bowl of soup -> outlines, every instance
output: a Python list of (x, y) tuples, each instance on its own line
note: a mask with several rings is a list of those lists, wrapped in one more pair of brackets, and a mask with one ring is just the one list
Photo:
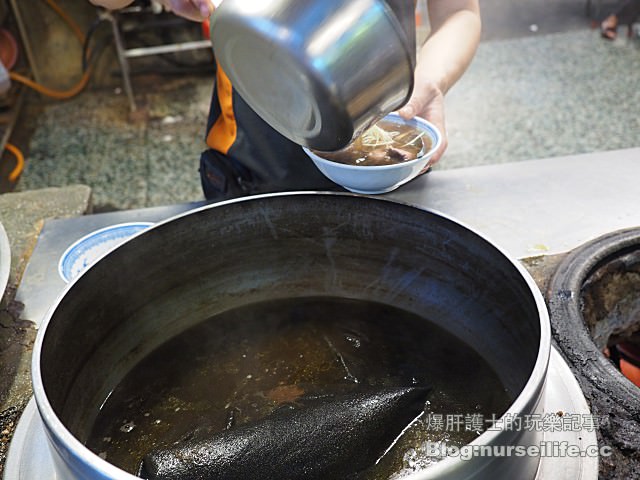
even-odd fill
[(371, 127), (344, 149), (328, 152), (313, 150), (303, 147), (305, 152), (324, 175), (334, 182), (352, 192), (367, 194), (379, 194), (391, 191), (417, 177), (430, 163), (433, 155), (441, 145), (442, 135), (433, 124), (419, 117), (407, 120), (394, 113), (386, 116)]

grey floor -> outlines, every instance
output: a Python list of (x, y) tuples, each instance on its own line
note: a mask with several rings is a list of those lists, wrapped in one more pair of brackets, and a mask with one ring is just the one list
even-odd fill
[(449, 168), (543, 158), (640, 146), (640, 40), (621, 38), (612, 43), (602, 40), (597, 31), (583, 29), (565, 33), (559, 33), (509, 40), (490, 41), (482, 44), (468, 72), (450, 92), (447, 99), (447, 118), (450, 146), (442, 163), (442, 168)]
[[(603, 41), (584, 14), (584, 1), (537, 1), (534, 8), (523, 8), (526, 2), (510, 3), (487, 0), (482, 3), (485, 17), (483, 39), (473, 63), (464, 77), (448, 94), (446, 108), (450, 146), (437, 168), (441, 169), (519, 161), (640, 146), (640, 39), (622, 35), (614, 42)], [(127, 98), (113, 90), (87, 91), (70, 101), (50, 105), (36, 119), (25, 170), (17, 189), (22, 190), (79, 183), (92, 186), (95, 206), (103, 210), (136, 208), (169, 204), (202, 199), (197, 170), (211, 92), (211, 79), (205, 76), (146, 80), (133, 79), (138, 99), (148, 106), (148, 116), (139, 122), (129, 122)]]

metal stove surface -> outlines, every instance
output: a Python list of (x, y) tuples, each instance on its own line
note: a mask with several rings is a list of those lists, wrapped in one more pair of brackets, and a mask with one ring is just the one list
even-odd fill
[[(565, 252), (609, 231), (640, 225), (640, 210), (636, 207), (640, 198), (637, 181), (640, 176), (640, 148), (620, 151), (444, 171), (430, 173), (385, 197), (433, 209), (455, 218), (482, 233), (514, 258)], [(100, 214), (46, 222), (16, 294), (16, 299), (25, 305), (22, 318), (40, 325), (49, 307), (65, 288), (66, 283), (58, 273), (58, 262), (64, 250), (76, 240), (91, 232), (109, 225), (137, 221), (158, 222), (201, 205), (197, 203)], [(42, 424), (33, 400), (24, 411), (13, 438), (5, 466), (4, 480), (56, 479)], [(577, 382), (566, 363), (554, 348), (552, 353), (544, 400), (544, 412), (566, 412), (574, 414), (589, 414), (589, 408)], [(598, 457), (544, 457), (536, 479), (596, 479), (598, 474)], [(545, 440), (556, 440), (583, 447), (597, 444), (595, 431), (581, 431), (545, 432)]]

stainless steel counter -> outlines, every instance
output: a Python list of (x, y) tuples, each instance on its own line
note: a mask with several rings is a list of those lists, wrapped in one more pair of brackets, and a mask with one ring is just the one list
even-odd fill
[(615, 151), (432, 172), (386, 196), (430, 208), (451, 216), (484, 234), (516, 258), (565, 252), (607, 232), (640, 225), (640, 148)]
[[(625, 150), (487, 166), (437, 171), (423, 176), (384, 197), (435, 210), (452, 217), (483, 234), (513, 257), (520, 258), (566, 252), (606, 232), (640, 225), (640, 148)], [(193, 203), (92, 215), (46, 222), (16, 294), (16, 300), (25, 303), (22, 318), (40, 324), (49, 306), (66, 285), (57, 271), (57, 261), (71, 243), (94, 230), (117, 223), (139, 221), (157, 222), (201, 205)]]

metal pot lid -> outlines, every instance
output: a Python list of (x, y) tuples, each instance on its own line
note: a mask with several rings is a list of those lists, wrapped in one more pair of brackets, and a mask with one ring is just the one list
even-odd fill
[[(283, 136), (300, 145), (319, 150), (331, 151), (343, 148), (370, 125), (408, 100), (413, 88), (413, 68), (415, 64), (415, 48), (410, 47), (402, 25), (385, 2), (376, 0), (317, 2), (311, 7), (301, 2), (293, 6), (286, 2), (245, 2), (228, 0), (215, 10), (210, 23), (211, 37), (216, 59), (241, 97), (262, 119)], [(361, 20), (365, 10), (371, 20)], [(393, 61), (393, 66), (384, 68)]]

